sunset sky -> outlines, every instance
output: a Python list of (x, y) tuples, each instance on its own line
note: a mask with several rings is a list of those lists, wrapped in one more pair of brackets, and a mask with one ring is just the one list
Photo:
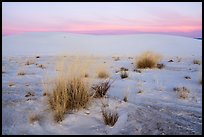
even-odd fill
[(21, 33), (26, 32), (69, 32), (91, 34), (97, 35), (100, 34), (106, 35), (107, 34), (123, 34), (154, 33), (169, 34), (192, 37), (202, 37), (202, 2), (163, 2), (134, 2), (136, 3), (128, 2), (126, 3), (122, 2), (118, 3), (112, 2), (94, 2), (78, 3), (70, 2), (66, 3), (60, 2), (59, 3), (55, 2), (46, 3), (46, 2), (40, 3), (38, 2), (34, 3), (30, 2), (26, 3), (4, 2), (2, 4), (2, 31), (3, 35), (9, 35)]

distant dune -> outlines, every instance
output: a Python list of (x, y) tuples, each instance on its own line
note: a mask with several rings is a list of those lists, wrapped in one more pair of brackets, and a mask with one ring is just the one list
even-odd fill
[(166, 56), (202, 56), (202, 40), (191, 38), (176, 36), (167, 35), (151, 34), (112, 35), (93, 35), (79, 34), (75, 34), (56, 32), (29, 32), (31, 33), (26, 33), (18, 35), (4, 36), (2, 38), (2, 44), (3, 56), (30, 55), (56, 55), (60, 54), (81, 55), (89, 55), (110, 56), (114, 55), (129, 56), (133, 56), (138, 54), (144, 51), (149, 50), (157, 52), (162, 54)]

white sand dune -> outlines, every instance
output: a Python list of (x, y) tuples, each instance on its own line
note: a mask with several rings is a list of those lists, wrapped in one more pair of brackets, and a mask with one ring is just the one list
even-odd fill
[(191, 38), (176, 36), (167, 35), (149, 34), (124, 35), (95, 35), (75, 34), (55, 32), (50, 33), (46, 32), (29, 32), (31, 33), (26, 33), (18, 35), (8, 36), (3, 36), (2, 41), (3, 45), (2, 50), (3, 48), (3, 56), (22, 55), (34, 55), (38, 54), (43, 55), (69, 54), (74, 55), (92, 55), (109, 56), (114, 55), (129, 56), (133, 56), (144, 51), (149, 50), (157, 52), (167, 56), (191, 56), (193, 55), (198, 56), (202, 56), (202, 40), (199, 40)]
[[(202, 40), (176, 36), (147, 34), (137, 35), (123, 35), (97, 36), (76, 34), (60, 33), (26, 33), (21, 35), (3, 36), (2, 83), (2, 134), (86, 134), (109, 134), (132, 135), (143, 134), (162, 135), (166, 134), (170, 135), (187, 134), (202, 134), (202, 85), (198, 83), (202, 74), (201, 70), (202, 64)], [(90, 68), (96, 68), (103, 64), (107, 65), (107, 69), (110, 74), (110, 80), (114, 81), (107, 93), (108, 98), (101, 99), (108, 104), (110, 108), (117, 111), (119, 115), (119, 119), (113, 127), (105, 125), (102, 117), (101, 110), (102, 104), (100, 99), (96, 99), (92, 100), (90, 106), (77, 112), (66, 114), (64, 120), (59, 123), (55, 123), (53, 119), (53, 115), (46, 104), (47, 98), (43, 96), (44, 90), (42, 82), (46, 80), (47, 76), (51, 77), (58, 72), (56, 65), (62, 60), (57, 60), (59, 54), (68, 54), (76, 56), (66, 56), (62, 57), (68, 65), (79, 59), (83, 64), (88, 58)], [(147, 50), (160, 53), (165, 57), (160, 61), (166, 66), (162, 69), (143, 69), (140, 73), (133, 71), (134, 67), (134, 58), (129, 58)], [(180, 99), (173, 88), (185, 86), (189, 91), (187, 99)], [(90, 75), (86, 79), (96, 83), (103, 80), (96, 77), (95, 69), (86, 72)], [(128, 68), (128, 78), (121, 79), (120, 73), (115, 73), (122, 67)], [(30, 114), (40, 115), (41, 119), (33, 123), (28, 122)], [(92, 56), (87, 58), (77, 56), (89, 54), (96, 55), (100, 55), (103, 57), (96, 57)], [(119, 55), (121, 60), (116, 61), (110, 56)], [(27, 60), (34, 60), (34, 64), (29, 65), (25, 65)], [(28, 92), (32, 92), (36, 95), (27, 97), (26, 96)], [(201, 63), (200, 65), (192, 62), (197, 58)], [(123, 101), (125, 95), (128, 95), (128, 102)], [(38, 64), (45, 65), (45, 69), (39, 68)], [(25, 75), (16, 75), (20, 71), (25, 72)], [(175, 62), (168, 62), (171, 58)], [(41, 58), (36, 58), (37, 53)], [(185, 79), (186, 75), (191, 79)], [(11, 82), (15, 85), (9, 86)], [(53, 83), (48, 83), (50, 87)]]

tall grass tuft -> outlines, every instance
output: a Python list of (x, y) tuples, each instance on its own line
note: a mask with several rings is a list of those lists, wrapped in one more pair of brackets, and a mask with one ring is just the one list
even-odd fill
[(105, 124), (110, 126), (114, 126), (117, 121), (119, 117), (119, 116), (118, 112), (105, 108), (102, 108), (102, 116)]
[(48, 97), (48, 102), (49, 106), (53, 113), (54, 119), (57, 123), (63, 120), (65, 114), (71, 111), (75, 111), (79, 110), (88, 106), (90, 100), (89, 87), (89, 83), (85, 81), (84, 76), (84, 75), (79, 73), (81, 72), (78, 68), (83, 69), (83, 67), (77, 67), (78, 69), (74, 68), (77, 66), (78, 62), (73, 62), (76, 64), (72, 64), (71, 67), (67, 68), (65, 64), (60, 67), (62, 67), (55, 78), (54, 77), (53, 86), (50, 88), (46, 86), (45, 87), (45, 91), (43, 92), (50, 93), (45, 97)]
[(149, 68), (155, 68), (158, 62), (161, 58), (162, 57), (158, 54), (148, 51), (143, 53), (135, 60), (135, 69), (140, 68), (138, 69), (142, 68), (140, 69)]

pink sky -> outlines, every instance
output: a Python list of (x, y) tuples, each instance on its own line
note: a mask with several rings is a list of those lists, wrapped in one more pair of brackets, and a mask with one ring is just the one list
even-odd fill
[(2, 31), (3, 35), (9, 35), (22, 33), (27, 32), (61, 32), (72, 32), (77, 33), (98, 34), (121, 34), (144, 33), (160, 33), (178, 35), (192, 37), (202, 37), (202, 3), (200, 2), (188, 3), (190, 2), (179, 2), (169, 3), (165, 2), (143, 3), (141, 2), (129, 3), (69, 3), (18, 3), (12, 2), (6, 3), (4, 2), (2, 5)]

